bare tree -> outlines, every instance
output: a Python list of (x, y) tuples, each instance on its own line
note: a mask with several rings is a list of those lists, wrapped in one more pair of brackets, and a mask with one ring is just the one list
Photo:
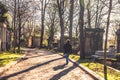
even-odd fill
[(88, 0), (87, 9), (87, 13), (88, 23), (88, 27), (91, 28), (91, 13), (90, 6), (91, 2), (92, 1)]
[(44, 34), (44, 30), (45, 26), (44, 27), (45, 16), (45, 12), (47, 5), (49, 2), (50, 1), (44, 0), (40, 0), (41, 4), (40, 8), (41, 6), (40, 10), (41, 8), (41, 26), (40, 39), (40, 44), (39, 48), (42, 48), (43, 38)]
[(65, 30), (64, 25), (64, 17), (63, 19), (64, 11), (64, 1), (66, 0), (57, 0), (58, 10), (60, 21), (60, 26), (61, 30), (60, 35), (61, 33), (60, 40), (60, 46), (61, 52), (63, 50), (64, 40), (64, 34)]
[(79, 22), (79, 27), (80, 37), (79, 35), (80, 41), (79, 45), (80, 53), (80, 59), (85, 59), (85, 55), (84, 46), (84, 0), (79, 0), (80, 5), (80, 9)]
[(21, 34), (21, 19), (20, 6), (20, 1), (18, 0), (18, 28), (19, 34), (18, 32), (19, 37), (18, 35), (18, 42), (19, 40), (18, 45), (18, 53), (20, 53), (20, 49), (21, 41), (20, 42)]
[(109, 10), (107, 20), (106, 30), (105, 39), (104, 52), (104, 76), (105, 80), (107, 80), (107, 68), (106, 61), (106, 57), (107, 53), (106, 55), (107, 47), (108, 34), (110, 21), (110, 16), (112, 8), (112, 0), (110, 0), (109, 3)]
[(52, 48), (52, 44), (54, 40), (54, 36), (56, 31), (57, 31), (55, 26), (56, 16), (57, 9), (55, 8), (57, 7), (55, 1), (52, 1), (52, 3), (48, 5), (51, 6), (47, 8), (49, 9), (47, 10), (49, 17), (48, 19), (50, 20), (48, 24), (49, 33), (48, 31), (49, 34), (48, 37), (48, 48), (51, 49)]
[(69, 29), (69, 35), (70, 41), (72, 41), (72, 37), (73, 25), (73, 18), (74, 6), (74, 0), (70, 0), (70, 9), (69, 18), (70, 22)]
[(16, 23), (16, 0), (14, 0), (14, 15), (13, 20), (14, 18), (13, 22), (13, 26), (14, 36), (14, 43), (13, 48), (14, 46), (14, 53), (15, 51), (16, 45), (15, 47), (16, 43), (16, 37), (15, 39), (16, 35), (15, 37), (16, 33), (16, 29), (15, 31)]
[(97, 0), (96, 11), (96, 17), (95, 24), (95, 28), (99, 27), (97, 26), (98, 22), (98, 17), (99, 5), (99, 0)]
[[(22, 31), (25, 24), (32, 15), (31, 14), (35, 12), (35, 9), (32, 9), (31, 6), (31, 4), (34, 2), (30, 1), (16, 0), (8, 2), (12, 4), (10, 5), (8, 5), (11, 12), (12, 14), (13, 12), (13, 19), (14, 17), (13, 22), (13, 24), (14, 28), (13, 26), (14, 38), (14, 50), (15, 52), (15, 48), (18, 47), (18, 53), (20, 50), (21, 40), (22, 32), (24, 31)], [(34, 7), (33, 5), (32, 7)]]

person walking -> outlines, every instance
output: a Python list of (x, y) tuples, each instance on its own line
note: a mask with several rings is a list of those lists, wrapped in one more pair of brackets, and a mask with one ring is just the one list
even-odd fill
[(71, 40), (67, 39), (65, 44), (64, 45), (64, 52), (66, 60), (66, 64), (64, 65), (67, 65), (69, 60), (69, 55), (72, 51), (72, 44), (71, 46), (70, 41)]

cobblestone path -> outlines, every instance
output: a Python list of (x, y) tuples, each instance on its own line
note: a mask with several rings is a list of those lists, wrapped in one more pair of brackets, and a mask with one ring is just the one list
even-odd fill
[(69, 64), (68, 65), (64, 65), (65, 63), (65, 58), (64, 58), (56, 53), (53, 53), (49, 51), (34, 49), (36, 50), (29, 50), (29, 51), (26, 56), (26, 59), (22, 60), (22, 61), (15, 65), (7, 71), (4, 74), (0, 76), (0, 80), (94, 80), (91, 76), (82, 70), (75, 64), (73, 62), (69, 62)]

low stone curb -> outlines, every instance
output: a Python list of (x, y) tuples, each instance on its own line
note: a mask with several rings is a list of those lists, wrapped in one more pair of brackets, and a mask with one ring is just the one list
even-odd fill
[(108, 68), (113, 70), (117, 72), (120, 72), (120, 70), (118, 70), (109, 66), (107, 66)]
[(104, 78), (100, 76), (91, 70), (86, 67), (85, 67), (77, 62), (75, 62), (75, 61), (70, 59), (70, 61), (75, 63), (76, 64), (83, 70), (91, 76), (96, 80), (104, 80)]
[[(77, 62), (76, 63), (73, 59), (69, 59), (69, 60), (77, 65), (79, 66), (77, 67), (79, 67), (91, 76), (96, 80), (104, 80), (104, 78), (100, 76), (91, 70), (86, 67), (83, 66)], [(62, 56), (64, 55), (60, 54), (58, 54)]]
[(23, 60), (26, 55), (25, 53), (21, 58), (17, 60), (12, 62), (5, 66), (0, 68), (0, 76), (6, 71), (16, 64)]

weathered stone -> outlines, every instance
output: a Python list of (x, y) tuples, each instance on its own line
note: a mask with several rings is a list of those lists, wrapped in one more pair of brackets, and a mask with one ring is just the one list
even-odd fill
[(7, 36), (7, 28), (5, 27), (7, 27), (4, 23), (0, 23), (0, 29), (1, 27), (0, 31), (1, 29), (0, 34), (0, 50), (5, 51), (6, 51), (7, 39), (6, 40)]
[(90, 29), (92, 28), (86, 28), (85, 31), (85, 53), (88, 55), (92, 55), (96, 52), (95, 51), (99, 50), (103, 50), (102, 46), (103, 44), (103, 36), (104, 30), (103, 29), (95, 28)]

